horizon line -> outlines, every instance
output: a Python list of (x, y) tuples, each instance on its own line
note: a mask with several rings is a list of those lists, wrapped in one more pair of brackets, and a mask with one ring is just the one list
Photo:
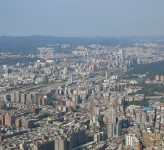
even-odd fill
[(164, 35), (130, 35), (122, 36), (124, 35), (120, 36), (115, 36), (117, 35), (113, 36), (115, 35), (111, 36), (113, 35), (109, 36), (62, 36), (48, 35), (43, 35), (39, 34), (41, 35), (37, 34), (39, 35), (35, 34), (37, 35), (33, 34), (35, 35), (0, 35), (0, 37), (30, 37), (34, 36), (32, 37), (36, 36), (37, 38), (37, 36), (44, 37), (49, 37), (64, 38), (118, 38), (133, 37), (163, 37)]

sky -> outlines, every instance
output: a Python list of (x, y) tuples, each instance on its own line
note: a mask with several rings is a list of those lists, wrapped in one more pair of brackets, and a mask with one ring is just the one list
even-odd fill
[(0, 36), (18, 36), (41, 35), (47, 35), (67, 37), (80, 37), (109, 36), (136, 36), (159, 35), (164, 35), (164, 0), (0, 0)]

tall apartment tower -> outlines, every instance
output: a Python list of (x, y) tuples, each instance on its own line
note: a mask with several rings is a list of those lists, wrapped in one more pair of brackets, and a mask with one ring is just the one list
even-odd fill
[[(54, 150), (54, 141), (48, 141), (44, 143), (36, 143), (34, 144), (34, 148), (32, 149), (37, 150)], [(56, 150), (56, 149), (55, 148), (55, 150)]]
[(94, 115), (94, 109), (95, 105), (94, 100), (92, 97), (90, 97), (88, 103), (88, 110), (91, 115)]
[(20, 96), (20, 100), (22, 104), (26, 104), (27, 96), (27, 94), (25, 93), (21, 93)]
[(16, 100), (15, 93), (13, 92), (10, 94), (11, 98), (11, 102), (15, 102)]
[(5, 125), (5, 114), (0, 114), (0, 124)]
[(5, 116), (5, 125), (9, 127), (13, 127), (15, 124), (15, 117), (14, 116), (7, 113)]
[(19, 91), (16, 91), (15, 94), (15, 101), (18, 103), (20, 103), (20, 95)]
[(59, 139), (55, 139), (54, 145), (54, 149), (57, 150), (67, 150), (67, 142), (65, 138), (64, 140), (61, 136)]
[(112, 123), (109, 123), (107, 126), (107, 133), (108, 137), (114, 138), (118, 138), (121, 134), (121, 130), (122, 124), (121, 126), (121, 121), (117, 122), (116, 124)]
[(109, 116), (108, 115), (109, 119), (109, 122), (112, 123), (116, 123), (116, 109), (114, 108), (112, 108), (108, 110)]
[(47, 95), (41, 94), (39, 96), (38, 94), (37, 100), (37, 104), (40, 106), (46, 106), (47, 104)]

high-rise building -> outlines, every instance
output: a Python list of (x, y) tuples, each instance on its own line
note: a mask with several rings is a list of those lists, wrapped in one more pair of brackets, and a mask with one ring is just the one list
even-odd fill
[(12, 69), (11, 69), (6, 65), (5, 64), (3, 68), (4, 70), (4, 75), (10, 75), (8, 74), (12, 73)]
[(5, 114), (0, 114), (0, 124), (5, 125)]
[(82, 145), (83, 143), (84, 145), (85, 139), (85, 131), (83, 130), (79, 130), (77, 131), (78, 135), (78, 146)]
[[(34, 144), (34, 150), (54, 150), (54, 141), (49, 141), (45, 142), (38, 142)], [(56, 150), (56, 149), (55, 148), (55, 150)]]
[(136, 123), (140, 124), (144, 124), (147, 120), (147, 117), (145, 112), (137, 112), (135, 113), (136, 119), (135, 117), (136, 121), (135, 119)]
[(15, 102), (16, 101), (16, 97), (14, 92), (13, 92), (10, 94), (11, 98), (11, 102)]
[(136, 136), (132, 134), (128, 134), (126, 137), (126, 146), (131, 146), (131, 148), (133, 148), (135, 150), (141, 150), (141, 145), (139, 141)]
[(20, 103), (20, 93), (21, 92), (17, 91), (15, 93), (15, 101), (18, 103)]
[(156, 75), (155, 78), (156, 81), (159, 81), (160, 80), (160, 76), (158, 75)]
[(37, 104), (41, 106), (46, 106), (47, 104), (47, 95), (43, 94), (39, 94), (38, 96), (37, 94)]
[(26, 102), (28, 104), (33, 104), (34, 102), (34, 95), (31, 93), (27, 93), (27, 97)]
[(78, 146), (78, 136), (77, 132), (72, 131), (71, 135), (72, 139), (72, 144), (73, 148)]
[(88, 110), (91, 115), (94, 115), (94, 108), (95, 106), (93, 97), (89, 97), (88, 102)]
[(110, 108), (109, 110), (108, 108), (108, 112), (109, 122), (112, 123), (116, 123), (116, 109), (114, 108)]
[(16, 118), (15, 121), (15, 127), (17, 128), (21, 128), (22, 126), (22, 119), (20, 118)]
[(54, 148), (55, 150), (59, 150), (59, 139), (55, 139), (54, 142)]
[(109, 123), (107, 126), (107, 133), (108, 137), (113, 138), (117, 138), (122, 134), (121, 130), (122, 126), (121, 121), (119, 121), (115, 124), (113, 123)]
[(30, 119), (23, 118), (22, 121), (22, 126), (27, 129), (29, 128), (33, 128), (34, 126), (34, 120)]
[(100, 137), (99, 133), (94, 133), (94, 140), (96, 143), (100, 142)]
[(102, 90), (102, 85), (103, 84), (99, 83), (95, 85), (95, 92), (101, 92)]
[(111, 75), (111, 72), (110, 71), (106, 71), (106, 79), (110, 79)]
[(5, 125), (9, 127), (13, 127), (15, 124), (15, 116), (11, 115), (7, 113), (5, 116)]
[(68, 71), (67, 67), (66, 66), (63, 70), (63, 74), (66, 75), (67, 75)]
[(57, 138), (59, 139), (55, 139), (54, 146), (55, 150), (67, 150), (67, 140), (61, 137)]
[(27, 143), (23, 141), (19, 146), (20, 149), (23, 150), (28, 150)]
[(141, 64), (141, 59), (137, 57), (137, 64)]
[(119, 49), (119, 53), (121, 57), (123, 57), (125, 53), (125, 50), (121, 49)]
[(164, 81), (164, 76), (162, 74), (160, 77), (160, 81)]
[(68, 136), (67, 139), (67, 150), (72, 150), (73, 148), (73, 140), (72, 136)]
[(59, 150), (67, 150), (67, 143), (66, 139), (59, 139)]
[(46, 75), (43, 77), (43, 81), (46, 85), (49, 81), (48, 78), (48, 75)]
[(26, 104), (27, 97), (26, 93), (21, 93), (20, 96), (20, 101), (22, 104)]
[(80, 95), (74, 94), (73, 95), (72, 100), (75, 105), (81, 104), (80, 103)]
[(97, 143), (101, 141), (104, 141), (105, 137), (104, 139), (104, 133), (102, 132), (97, 132), (99, 133), (95, 133), (94, 136), (94, 141)]

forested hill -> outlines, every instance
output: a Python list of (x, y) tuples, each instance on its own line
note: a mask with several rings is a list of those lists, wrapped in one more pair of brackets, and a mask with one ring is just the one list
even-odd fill
[(4, 36), (0, 36), (0, 52), (4, 52), (8, 51), (18, 53), (36, 53), (37, 51), (37, 47), (47, 46), (48, 45), (63, 44), (63, 43), (72, 45), (73, 46), (80, 45), (99, 44), (105, 45), (108, 46), (115, 46), (120, 45), (121, 47), (132, 46), (133, 42), (131, 39), (132, 38), (121, 38), (103, 37), (84, 38), (76, 37), (78, 38), (74, 37), (63, 37), (45, 36), (28, 36), (16, 37)]
[[(164, 44), (164, 36), (147, 36), (139, 37), (141, 36), (122, 37), (77, 37), (64, 37), (46, 36), (35, 35), (33, 36), (22, 36), (18, 37), (12, 36), (0, 36), (0, 52), (10, 52), (8, 51), (15, 53), (23, 53), (27, 54), (32, 53), (36, 53), (37, 51), (37, 47), (47, 46), (49, 45), (54, 46), (57, 44), (69, 44), (73, 47), (78, 45), (82, 45), (86, 46), (92, 44), (100, 44), (106, 46), (119, 46), (123, 48), (125, 47), (129, 47), (134, 46), (135, 43), (138, 42), (154, 41)], [(59, 49), (54, 49), (57, 50)]]

